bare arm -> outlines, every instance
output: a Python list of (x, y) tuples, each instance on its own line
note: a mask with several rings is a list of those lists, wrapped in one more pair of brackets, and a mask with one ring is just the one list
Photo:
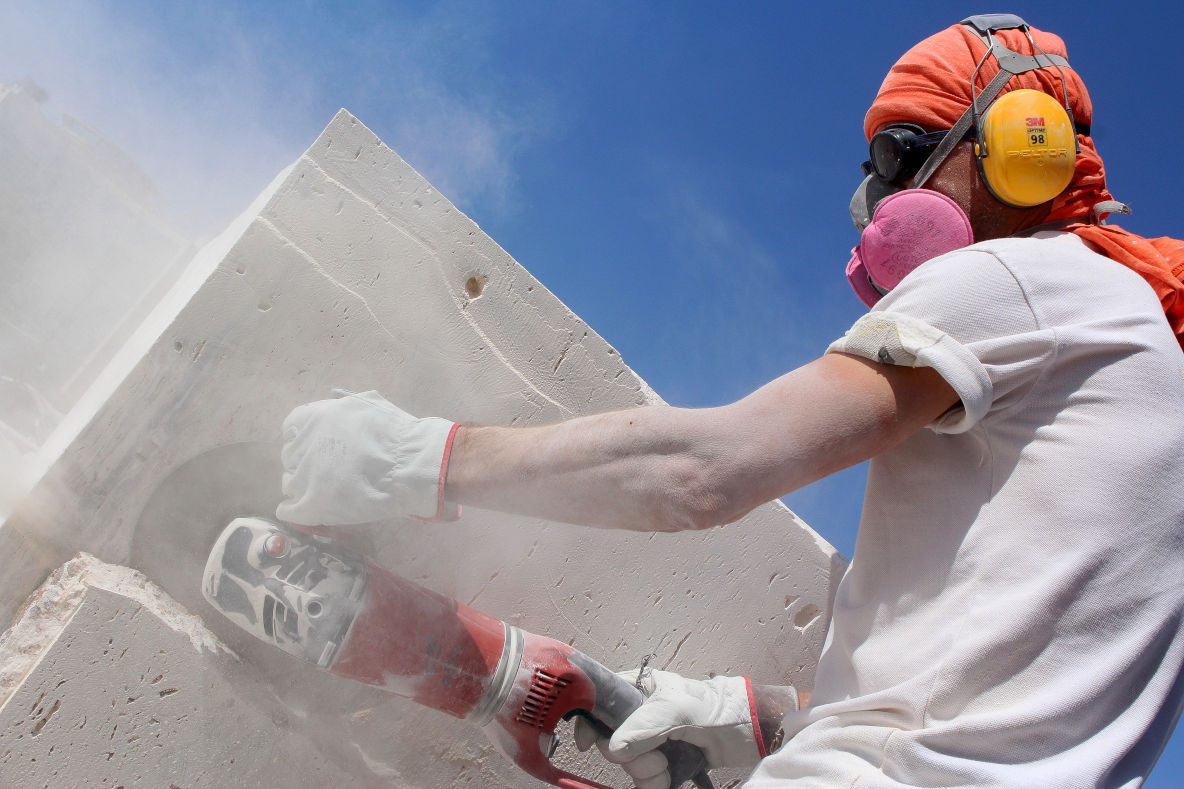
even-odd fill
[(756, 506), (885, 451), (928, 424), (958, 401), (951, 387), (932, 369), (882, 365), (844, 354), (828, 354), (772, 382), (732, 405), (706, 409), (683, 409), (665, 406), (639, 408), (582, 417), (536, 428), (463, 427), (455, 437), (445, 493), (450, 501), (578, 524), (649, 531), (699, 529), (737, 520)]
[(803, 709), (809, 704), (810, 692), (798, 690), (791, 686), (751, 685), (757, 720), (765, 754), (772, 753), (782, 747), (784, 734), (783, 723), (784, 716), (795, 710)]

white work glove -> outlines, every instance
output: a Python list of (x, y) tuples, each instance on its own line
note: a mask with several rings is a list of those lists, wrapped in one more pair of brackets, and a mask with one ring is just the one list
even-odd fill
[(455, 519), (460, 509), (455, 507), (445, 518), (443, 485), (456, 424), (442, 418), (415, 419), (374, 392), (354, 393), (334, 390), (334, 399), (313, 402), (294, 409), (283, 422), (282, 491), (286, 499), (277, 507), (276, 516), (286, 522), (309, 526), (357, 524), (413, 515), (425, 519)]
[[(649, 698), (628, 717), (607, 741), (600, 739), (592, 725), (577, 717), (573, 734), (578, 750), (585, 751), (595, 742), (608, 760), (620, 765), (640, 789), (671, 789), (667, 758), (657, 748), (668, 740), (682, 740), (698, 746), (704, 752), (709, 770), (722, 767), (751, 768), (763, 757), (754, 724), (756, 716), (747, 678), (718, 676), (708, 680), (688, 679), (676, 673), (656, 670), (644, 674), (641, 689)], [(634, 671), (621, 674), (632, 682), (638, 673)]]

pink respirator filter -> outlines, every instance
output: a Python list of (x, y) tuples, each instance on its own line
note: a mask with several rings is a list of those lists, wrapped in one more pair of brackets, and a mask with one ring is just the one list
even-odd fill
[(924, 189), (907, 189), (890, 195), (882, 200), (875, 209), (871, 223), (862, 232), (860, 244), (853, 249), (846, 271), (851, 286), (862, 302), (870, 308), (883, 296), (872, 283), (885, 291), (895, 288), (908, 273), (930, 259), (973, 243), (973, 234), (968, 217), (956, 202), (944, 194)]

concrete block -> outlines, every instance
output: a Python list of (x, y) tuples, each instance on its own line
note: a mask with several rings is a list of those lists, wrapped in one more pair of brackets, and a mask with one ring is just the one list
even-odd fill
[(81, 553), (54, 573), (30, 601), (22, 616), (0, 640), (0, 780), (3, 786), (145, 786), (174, 787), (361, 786), (360, 782), (342, 773), (321, 753), (316, 737), (277, 722), (248, 695), (236, 692), (235, 658), (203, 624), (142, 575)]
[[(285, 729), (316, 730), (318, 746), (345, 776), (409, 786), (537, 786), (496, 753), (479, 732), (449, 717), (315, 671), (264, 645), (248, 641), (210, 609), (198, 592), (199, 573), (214, 535), (234, 516), (271, 514), (279, 498), (278, 437), (280, 423), (292, 406), (326, 396), (332, 387), (378, 391), (413, 413), (480, 422), (528, 425), (582, 413), (660, 402), (613, 349), (364, 126), (343, 110), (312, 145), (223, 236), (206, 247), (60, 426), (29, 470), (37, 485), (0, 530), (0, 555), (23, 557), (0, 575), (0, 601), (10, 613), (43, 573), (79, 550), (143, 571), (242, 656), (236, 688)], [(564, 640), (612, 668), (634, 667), (651, 652), (656, 666), (696, 674), (745, 672), (759, 682), (809, 685), (844, 559), (783, 506), (774, 502), (727, 527), (679, 535), (610, 532), (472, 510), (456, 525), (395, 522), (369, 533), (374, 561), (416, 582), (527, 629)], [(557, 758), (589, 777), (622, 782), (616, 769), (566, 751)], [(194, 748), (188, 757), (202, 762), (207, 752)]]

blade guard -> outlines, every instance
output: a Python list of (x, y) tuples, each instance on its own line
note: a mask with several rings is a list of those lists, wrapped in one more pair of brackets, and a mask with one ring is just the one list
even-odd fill
[(258, 518), (240, 518), (231, 522), (215, 542), (208, 559), (201, 588), (208, 602), (246, 632), (339, 677), (367, 684), (465, 720), (480, 714), (500, 686), (491, 686), (503, 661), (507, 630), (505, 623), (369, 563), (342, 542)]

